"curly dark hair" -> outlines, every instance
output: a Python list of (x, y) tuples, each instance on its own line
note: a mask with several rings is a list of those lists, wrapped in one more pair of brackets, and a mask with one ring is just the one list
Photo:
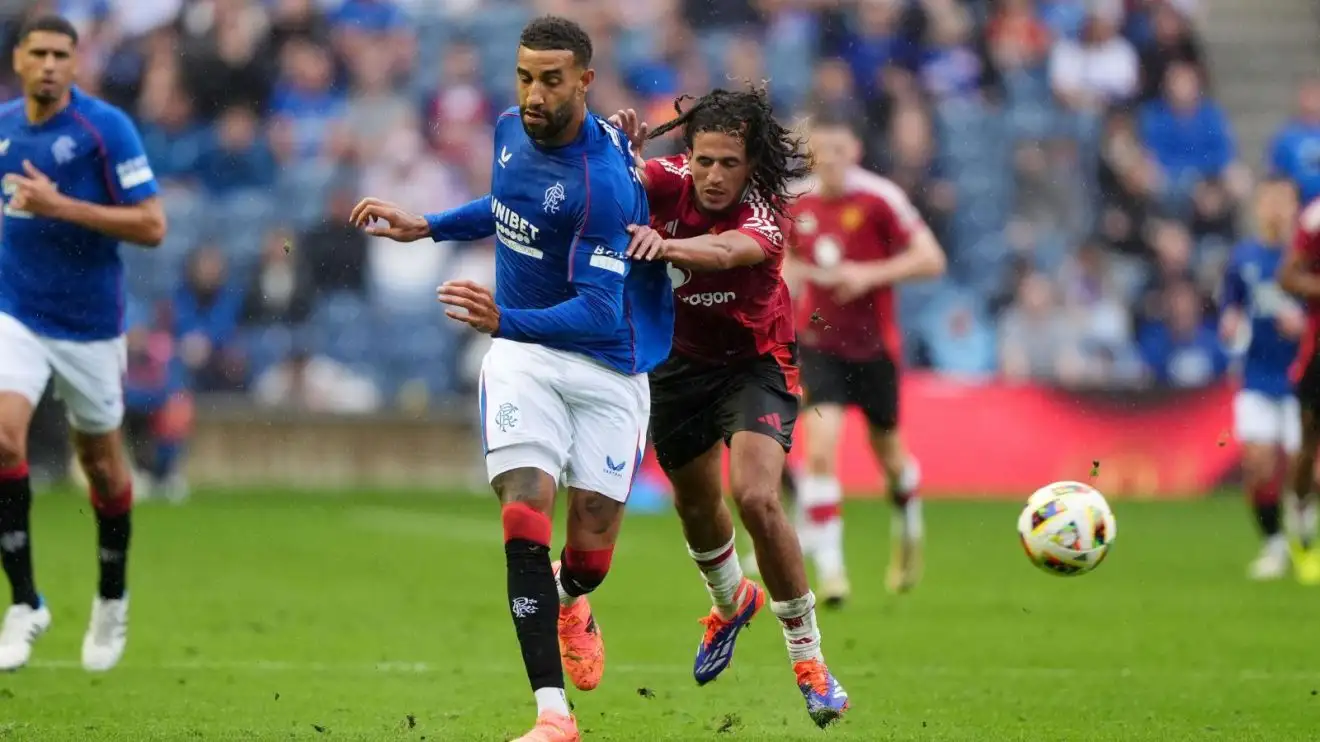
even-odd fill
[(580, 25), (569, 19), (552, 15), (545, 15), (532, 20), (522, 30), (519, 42), (519, 46), (538, 51), (572, 51), (575, 64), (584, 69), (591, 63), (593, 55), (593, 47), (590, 37)]
[[(747, 159), (751, 166), (750, 184), (769, 200), (772, 210), (782, 214), (792, 199), (789, 187), (792, 182), (810, 174), (809, 161), (802, 156), (803, 142), (798, 135), (781, 125), (776, 119), (765, 87), (748, 86), (747, 90), (735, 91), (716, 89), (699, 98), (684, 95), (674, 101), (678, 117), (652, 130), (647, 139), (654, 139), (681, 128), (683, 142), (691, 149), (696, 134), (707, 132), (723, 133), (741, 140), (745, 146)], [(693, 104), (684, 111), (683, 102), (694, 100)]]

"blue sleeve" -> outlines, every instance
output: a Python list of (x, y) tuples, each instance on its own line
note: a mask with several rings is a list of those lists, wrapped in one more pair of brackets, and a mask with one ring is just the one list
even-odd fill
[(618, 188), (619, 198), (609, 183), (594, 183), (590, 199), (583, 202), (581, 231), (572, 248), (569, 279), (576, 293), (574, 298), (545, 309), (508, 309), (501, 307), (500, 324), (496, 337), (526, 342), (608, 338), (615, 333), (623, 316), (624, 286), (631, 262), (625, 257), (630, 237), (626, 230), (629, 224), (630, 202), (636, 198)]
[(157, 195), (159, 189), (138, 131), (127, 115), (117, 109), (110, 109), (96, 122), (104, 146), (111, 189), (116, 202), (123, 205), (135, 205)]
[(1240, 261), (1235, 254), (1230, 260), (1226, 268), (1221, 289), (1221, 299), (1220, 303), (1221, 309), (1233, 308), (1240, 309), (1245, 305), (1247, 296), (1247, 287), (1241, 273)]
[(1287, 128), (1278, 131), (1270, 144), (1270, 150), (1269, 171), (1276, 175), (1291, 177), (1290, 144)]
[(437, 242), (450, 241), (469, 241), (483, 239), (495, 234), (495, 224), (492, 197), (488, 194), (483, 197), (447, 211), (425, 215), (432, 239)]
[(1233, 132), (1229, 121), (1222, 109), (1215, 107), (1212, 116), (1213, 147), (1207, 154), (1212, 174), (1219, 175), (1231, 164), (1236, 155), (1236, 149)]

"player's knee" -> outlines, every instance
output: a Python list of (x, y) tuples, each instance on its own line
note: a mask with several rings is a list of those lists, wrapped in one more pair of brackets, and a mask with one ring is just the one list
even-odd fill
[(778, 492), (776, 487), (754, 484), (735, 488), (733, 498), (742, 519), (745, 523), (751, 522), (763, 523), (777, 517), (782, 517), (782, 509)]
[(0, 470), (13, 468), (22, 465), (26, 460), (26, 436), (23, 431), (0, 425)]
[(714, 518), (719, 509), (723, 496), (721, 492), (685, 492), (675, 487), (673, 502), (680, 518), (684, 522), (704, 522)]
[(817, 476), (833, 476), (835, 472), (837, 449), (832, 446), (812, 446), (806, 458), (806, 469), (809, 474)]
[(603, 583), (611, 567), (613, 548), (589, 550), (583, 550), (566, 547), (561, 554), (560, 573), (560, 583), (569, 596), (579, 596), (591, 593)]

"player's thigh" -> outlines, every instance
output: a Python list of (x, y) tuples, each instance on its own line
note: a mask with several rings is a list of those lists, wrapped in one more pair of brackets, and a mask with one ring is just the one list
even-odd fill
[(1284, 407), (1281, 401), (1251, 390), (1240, 390), (1233, 398), (1233, 413), (1234, 435), (1242, 445), (1279, 445), (1282, 441)]
[[(568, 457), (566, 483), (569, 487), (602, 495), (619, 503), (625, 503), (644, 453), (650, 412), (650, 392), (646, 374), (624, 375), (575, 356), (559, 392), (568, 404), (571, 441)], [(609, 509), (601, 505), (597, 514), (608, 514)]]
[(897, 430), (899, 419), (899, 375), (897, 365), (888, 356), (861, 362), (845, 362), (845, 382), (848, 402), (862, 410), (871, 430), (892, 431)]
[(1280, 401), (1283, 411), (1282, 430), (1282, 446), (1285, 453), (1289, 456), (1293, 456), (1300, 450), (1302, 443), (1302, 427), (1300, 406), (1296, 397), (1291, 395)]
[(717, 412), (725, 443), (731, 445), (735, 435), (741, 432), (757, 433), (772, 439), (786, 452), (791, 449), (795, 427), (798, 419), (800, 402), (796, 389), (796, 359), (790, 355), (767, 355), (740, 366), (736, 385), (722, 400)]
[(0, 448), (21, 459), (25, 457), (27, 432), (33, 412), (41, 397), (49, 380), (51, 371), (45, 348), (38, 337), (10, 315), (0, 314)]
[(127, 367), (125, 339), (121, 338), (84, 342), (42, 338), (54, 375), (55, 394), (64, 402), (68, 419), (74, 431), (92, 436), (103, 436), (119, 429), (124, 416), (123, 375)]
[(810, 473), (820, 475), (832, 475), (836, 468), (839, 442), (846, 417), (846, 407), (836, 403), (824, 403), (805, 408), (800, 420), (797, 435), (806, 448), (806, 466)]
[(544, 473), (557, 483), (566, 463), (571, 442), (571, 424), (567, 405), (555, 389), (562, 369), (538, 346), (497, 339), (491, 345), (482, 363), (479, 385), (479, 413), (488, 477), (493, 484), (503, 474), (519, 469), (535, 469)]
[(658, 462), (676, 488), (675, 476), (722, 441), (725, 436), (718, 422), (718, 409), (730, 383), (729, 370), (722, 367), (708, 367), (693, 363), (679, 356), (671, 356), (670, 360), (650, 374), (651, 407), (650, 434)]

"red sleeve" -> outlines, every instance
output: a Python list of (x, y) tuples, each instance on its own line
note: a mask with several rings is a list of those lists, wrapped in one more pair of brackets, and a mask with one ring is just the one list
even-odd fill
[(785, 248), (786, 236), (782, 217), (771, 209), (765, 201), (753, 195), (749, 200), (739, 205), (736, 221), (736, 230), (753, 238), (769, 258), (781, 257)]
[(684, 155), (646, 160), (644, 172), (647, 186), (647, 194), (654, 204), (656, 200), (670, 200), (678, 197), (687, 183), (690, 173)]
[(1320, 198), (1305, 207), (1299, 216), (1292, 246), (1293, 250), (1311, 260), (1317, 259), (1320, 248)]

